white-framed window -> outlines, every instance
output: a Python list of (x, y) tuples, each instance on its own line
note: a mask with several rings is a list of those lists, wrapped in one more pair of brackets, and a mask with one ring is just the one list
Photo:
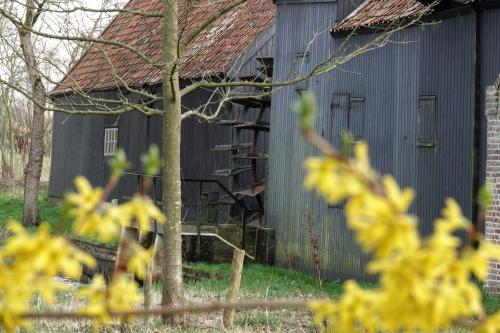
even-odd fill
[(115, 155), (117, 150), (118, 140), (118, 128), (116, 127), (106, 127), (104, 131), (104, 156), (106, 157), (110, 157)]

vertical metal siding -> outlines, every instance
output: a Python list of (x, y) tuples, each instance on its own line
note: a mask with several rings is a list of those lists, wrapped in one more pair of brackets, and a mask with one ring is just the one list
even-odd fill
[[(372, 163), (380, 172), (393, 174), (402, 185), (416, 188), (419, 199), (411, 210), (422, 217), (421, 230), (426, 234), (432, 227), (432, 219), (438, 215), (445, 196), (455, 197), (469, 216), (471, 212), (472, 158), (472, 118), (474, 107), (474, 17), (470, 15), (443, 21), (433, 25), (413, 27), (391, 36), (392, 43), (359, 56), (325, 75), (309, 80), (308, 86), (315, 93), (319, 110), (316, 122), (319, 132), (332, 131), (327, 136), (338, 137), (339, 125), (333, 119), (332, 103), (335, 96), (365, 97), (365, 138), (369, 145)], [(278, 264), (286, 266), (291, 262), (295, 268), (308, 272), (314, 271), (306, 229), (306, 206), (312, 207), (316, 233), (320, 238), (321, 269), (327, 279), (355, 278), (370, 279), (364, 269), (367, 258), (356, 244), (352, 233), (346, 226), (341, 209), (329, 207), (314, 194), (305, 193), (302, 185), (304, 176), (303, 161), (309, 156), (317, 154), (300, 136), (296, 116), (292, 111), (293, 103), (299, 97), (294, 87), (274, 89), (271, 123), (269, 191), (268, 195), (267, 220), (276, 230)], [(275, 75), (278, 80), (286, 79), (293, 65), (296, 53), (302, 51), (304, 44), (327, 22), (331, 25), (335, 12), (335, 3), (299, 3), (277, 2), (278, 14), (276, 36), (277, 41)], [(436, 122), (438, 145), (428, 157), (419, 153), (416, 145), (417, 113), (418, 95), (436, 94), (438, 98), (438, 114)], [(325, 33), (319, 36), (309, 50), (309, 61), (305, 70), (335, 53), (342, 40), (335, 40)], [(360, 45), (369, 41), (372, 35), (354, 36), (350, 45)]]
[(470, 218), (472, 205), (473, 130), (473, 125), (475, 86), (475, 14), (453, 18), (421, 29), (420, 38), (420, 64), (419, 95), (436, 95), (436, 148), (417, 148), (417, 180), (415, 185), (417, 193), (416, 211), (422, 220), (422, 230), (426, 235), (432, 231), (432, 222), (439, 214), (446, 197), (450, 196), (457, 200), (466, 213)]

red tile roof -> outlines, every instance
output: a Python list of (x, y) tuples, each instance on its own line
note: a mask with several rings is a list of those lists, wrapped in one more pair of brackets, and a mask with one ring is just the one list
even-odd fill
[(358, 7), (358, 8), (332, 29), (335, 32), (348, 30), (356, 28), (374, 26), (394, 21), (405, 18), (418, 16), (424, 14), (429, 8), (416, 0), (367, 0)]
[[(248, 46), (260, 34), (275, 21), (275, 8), (272, 0), (247, 0), (246, 2), (225, 14), (208, 27), (189, 45), (181, 58), (180, 75), (185, 78), (193, 78), (205, 75), (223, 73), (227, 68)], [(94, 44), (51, 94), (57, 94), (76, 88), (86, 91), (107, 89), (122, 85), (120, 81), (125, 81), (130, 87), (161, 82), (161, 74), (159, 70), (143, 60), (133, 52), (118, 46), (102, 44)], [(130, 13), (120, 13), (102, 35), (102, 39), (115, 41), (127, 44), (140, 51), (153, 61), (160, 62), (162, 54), (162, 18), (141, 16)], [(193, 6), (187, 7), (184, 2), (180, 5), (179, 22), (179, 29), (183, 30), (181, 37), (182, 42), (204, 22), (234, 0), (200, 0)], [(163, 9), (162, 0), (132, 0), (126, 6), (127, 10), (161, 13)]]

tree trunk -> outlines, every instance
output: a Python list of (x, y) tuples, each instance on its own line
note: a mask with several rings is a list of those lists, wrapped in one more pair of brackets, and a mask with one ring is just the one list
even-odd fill
[[(163, 100), (163, 131), (162, 154), (163, 164), (162, 171), (163, 199), (162, 197), (163, 208), (167, 221), (163, 228), (162, 256), (163, 260), (162, 275), (163, 284), (162, 297), (162, 305), (179, 305), (182, 301), (182, 248), (181, 225), (181, 195), (180, 162), (181, 118), (181, 100), (179, 84), (179, 77), (177, 68), (178, 10), (178, 0), (164, 0), (164, 19), (163, 27), (164, 31), (163, 42), (163, 67), (162, 74), (163, 84), (162, 88)], [(163, 317), (164, 322), (176, 321), (176, 318)]]
[[(34, 48), (31, 34), (28, 30), (20, 29), (19, 34), (22, 52), (25, 62), (34, 100), (31, 133), (31, 138), (28, 156), (28, 162), (25, 171), (24, 196), (23, 225), (27, 227), (38, 224), (39, 220), (38, 207), (38, 192), (43, 162), (44, 148), (44, 136), (45, 132), (44, 119), (44, 114), (46, 99), (46, 91), (43, 84), (34, 52)], [(27, 23), (33, 23), (31, 10), (33, 8), (33, 0), (27, 2)]]

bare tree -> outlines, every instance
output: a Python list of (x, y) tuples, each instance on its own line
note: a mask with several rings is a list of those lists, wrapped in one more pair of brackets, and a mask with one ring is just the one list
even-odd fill
[[(0, 1), (0, 11), (5, 15), (0, 15), (0, 46), (2, 53), (0, 60), (0, 71), (2, 78), (0, 85), (0, 116), (1, 122), (0, 149), (3, 174), (14, 178), (14, 150), (21, 155), (21, 169), (24, 174), (24, 200), (23, 223), (27, 227), (38, 223), (38, 191), (44, 156), (50, 147), (50, 135), (47, 131), (51, 125), (51, 115), (46, 112), (49, 101), (47, 94), (56, 81), (73, 66), (83, 53), (89, 47), (90, 41), (63, 41), (41, 37), (33, 31), (37, 26), (39, 30), (68, 34), (83, 35), (91, 38), (100, 31), (110, 15), (105, 12), (98, 12), (92, 17), (91, 24), (84, 25), (71, 11), (61, 10), (70, 3), (74, 6), (82, 5), (78, 0), (67, 1), (51, 0), (26, 0), (25, 2), (9, 1)], [(102, 5), (106, 7), (120, 2), (117, 0), (102, 0)]]
[(39, 183), (42, 169), (44, 152), (44, 134), (45, 136), (44, 117), (45, 107), (47, 93), (44, 85), (34, 49), (34, 45), (31, 31), (41, 14), (44, 3), (35, 4), (34, 0), (27, 0), (24, 22), (23, 26), (18, 27), (18, 31), (22, 53), (25, 61), (31, 89), (31, 96), (39, 102), (33, 105), (33, 111), (30, 146), (27, 165), (25, 171), (25, 179), (23, 219), (23, 225), (30, 226), (39, 222), (38, 205), (38, 197)]

